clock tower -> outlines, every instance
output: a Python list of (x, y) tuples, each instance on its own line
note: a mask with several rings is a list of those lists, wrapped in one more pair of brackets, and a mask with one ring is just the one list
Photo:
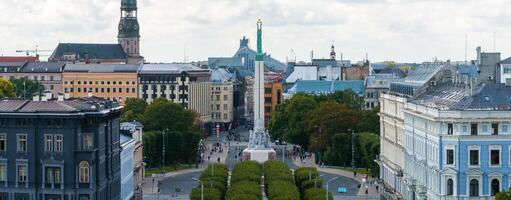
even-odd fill
[(137, 0), (121, 0), (121, 18), (118, 27), (118, 42), (122, 47), (124, 51), (129, 57), (136, 58), (140, 57), (140, 43), (139, 45), (140, 37), (139, 24), (137, 18)]

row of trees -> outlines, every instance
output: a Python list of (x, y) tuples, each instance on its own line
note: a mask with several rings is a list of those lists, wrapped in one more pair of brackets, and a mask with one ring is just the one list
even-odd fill
[[(324, 199), (326, 194), (327, 194), (326, 190), (322, 188), (323, 180), (320, 178), (316, 168), (310, 167), (302, 167), (295, 170), (295, 182), (297, 187), (300, 188), (300, 192), (302, 199), (307, 200)], [(330, 192), (328, 192), (328, 199), (333, 199), (333, 194)]]
[[(222, 164), (210, 164), (202, 173), (199, 179), (203, 185), (204, 189), (203, 194), (204, 192), (204, 200), (221, 200), (225, 199), (225, 194), (227, 189), (228, 175), (228, 169), (226, 165)], [(190, 195), (190, 200), (201, 200), (202, 191), (201, 190), (201, 186), (199, 183), (199, 186), (193, 189)]]
[[(147, 104), (144, 100), (132, 98), (125, 101), (125, 105), (121, 115), (121, 121), (132, 121), (134, 120), (141, 121), (144, 125), (145, 132), (143, 137), (144, 147), (144, 156), (148, 166), (151, 168), (171, 165), (175, 165), (179, 163), (184, 163), (191, 164), (196, 162), (198, 158), (198, 144), (202, 136), (200, 131), (198, 118), (195, 112), (185, 109), (181, 105), (171, 102), (164, 98), (155, 99), (151, 104)], [(163, 145), (165, 145), (165, 152), (163, 152)]]
[(15, 79), (11, 81), (1, 78), (0, 79), (0, 98), (7, 98), (16, 97), (26, 99), (31, 99), (34, 94), (37, 93), (42, 93), (44, 90), (44, 86), (43, 86), (38, 82), (32, 81), (26, 78), (23, 78)]
[[(377, 167), (373, 171), (378, 173), (377, 166), (373, 165), (374, 158), (378, 155), (379, 143), (378, 137), (379, 131), (379, 125), (378, 108), (371, 110), (366, 110), (362, 109), (363, 101), (362, 97), (350, 90), (345, 90), (326, 95), (321, 95), (317, 96), (305, 94), (297, 94), (277, 107), (276, 111), (272, 114), (272, 119), (269, 126), (269, 131), (273, 139), (283, 139), (291, 143), (300, 145), (303, 149), (317, 153), (317, 161), (332, 165), (345, 166), (350, 166), (352, 157), (351, 152), (351, 141), (354, 141), (356, 153), (355, 159), (358, 167), (363, 167), (368, 168)], [(371, 150), (363, 149), (371, 146)], [(353, 139), (352, 131), (356, 133)]]

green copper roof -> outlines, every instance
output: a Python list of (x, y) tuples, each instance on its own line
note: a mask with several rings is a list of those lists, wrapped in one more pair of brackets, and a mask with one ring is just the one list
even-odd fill
[(257, 50), (256, 61), (263, 61), (262, 43), (262, 21), (260, 20), (258, 20), (257, 25)]
[(137, 1), (135, 0), (121, 0), (121, 9), (124, 10), (136, 10), (137, 8)]

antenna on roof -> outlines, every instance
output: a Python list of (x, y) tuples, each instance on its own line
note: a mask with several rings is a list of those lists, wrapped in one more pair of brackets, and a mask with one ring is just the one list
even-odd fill
[(468, 34), (466, 34), (465, 43), (465, 61), (464, 59), (465, 63), (466, 65), (467, 63), (467, 55), (468, 41)]
[(186, 44), (184, 47), (184, 63), (187, 63), (187, 59), (186, 50)]
[(496, 52), (496, 32), (494, 32), (493, 38), (494, 48), (494, 52)]

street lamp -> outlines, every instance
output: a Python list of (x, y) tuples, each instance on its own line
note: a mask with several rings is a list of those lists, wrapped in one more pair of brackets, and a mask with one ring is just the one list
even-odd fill
[(328, 194), (329, 192), (328, 193), (329, 185), (327, 184), (330, 184), (328, 183), (334, 180), (338, 179), (338, 177), (334, 177), (330, 179), (326, 182), (326, 200), (328, 200)]
[(192, 180), (197, 181), (201, 184), (201, 200), (204, 200), (204, 186), (202, 181), (196, 178), (192, 178)]
[(351, 144), (352, 152), (352, 160), (351, 162), (352, 166), (354, 172), (355, 170), (355, 161), (354, 157), (355, 155), (354, 140), (354, 129), (348, 129), (348, 131), (352, 131), (352, 136), (351, 140), (352, 146)]

